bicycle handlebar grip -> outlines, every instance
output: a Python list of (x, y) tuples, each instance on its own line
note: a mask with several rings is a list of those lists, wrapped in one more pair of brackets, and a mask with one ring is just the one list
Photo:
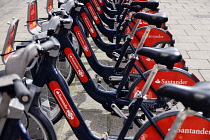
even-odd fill
[(49, 40), (41, 44), (43, 50), (46, 51), (50, 50), (54, 48), (54, 44), (53, 41)]
[(31, 98), (31, 96), (30, 92), (27, 88), (23, 83), (21, 80), (15, 80), (14, 83), (14, 87), (16, 95), (16, 96), (19, 100), (20, 102), (24, 104), (29, 102)]
[(45, 51), (52, 50), (52, 49), (56, 50), (60, 48), (60, 44), (57, 39), (52, 36), (51, 35), (50, 39), (45, 42), (41, 44), (43, 50)]

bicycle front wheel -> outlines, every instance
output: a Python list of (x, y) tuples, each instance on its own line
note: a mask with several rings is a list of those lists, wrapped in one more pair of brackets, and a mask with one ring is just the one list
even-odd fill
[(47, 115), (52, 122), (54, 124), (55, 124), (63, 117), (63, 113), (56, 101), (54, 97), (51, 93), (47, 86), (45, 85), (42, 90), (41, 94), (40, 95), (39, 102), (40, 100), (40, 105), (45, 114), (46, 115)]
[(26, 128), (27, 131), (29, 135), (32, 140), (55, 140), (57, 139), (55, 131), (51, 122), (42, 112), (40, 109), (34, 108), (36, 109), (32, 108), (34, 109), (30, 109), (26, 116), (26, 120), (25, 118), (22, 123), (23, 123)]

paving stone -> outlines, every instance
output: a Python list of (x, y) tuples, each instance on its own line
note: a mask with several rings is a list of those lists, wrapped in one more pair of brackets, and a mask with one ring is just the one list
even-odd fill
[(197, 59), (210, 59), (210, 51), (189, 51), (187, 52), (190, 57), (190, 58)]
[(176, 19), (171, 19), (166, 23), (169, 24), (179, 24)]
[[(104, 114), (103, 112), (99, 112), (83, 111), (81, 112), (84, 119), (85, 119), (85, 123), (86, 123), (88, 127), (94, 135), (99, 136), (101, 136), (102, 133), (107, 132), (108, 128), (107, 127), (107, 122), (109, 121), (107, 121), (109, 114), (107, 113)], [(112, 115), (111, 117), (113, 117)]]
[[(196, 12), (198, 11), (194, 8), (189, 7), (191, 8), (184, 8), (180, 7), (182, 8), (177, 8), (175, 9), (179, 12), (184, 12), (188, 11), (192, 12)], [(184, 16), (187, 17), (191, 17), (191, 15), (186, 15), (188, 16)], [(186, 17), (185, 19), (187, 19)]]
[(169, 19), (186, 19), (181, 15), (177, 16), (171, 15), (167, 15)]
[(197, 35), (193, 36), (176, 36), (177, 40), (180, 42), (207, 42), (200, 36), (195, 36)]
[(195, 30), (210, 30), (210, 29), (209, 25), (201, 25), (203, 26), (199, 25), (192, 25)]
[(177, 22), (182, 25), (186, 25), (185, 24), (189, 25), (200, 24), (198, 25), (202, 24), (197, 20), (193, 20), (195, 19), (190, 20), (184, 19), (186, 20), (181, 20), (177, 19)]
[(210, 81), (210, 73), (209, 75), (210, 71), (210, 70), (199, 70), (199, 71), (203, 77), (205, 81)]
[(186, 3), (187, 4), (192, 3), (192, 0), (177, 0), (178, 3)]
[(207, 24), (208, 26), (210, 23), (210, 14), (208, 19), (199, 19), (200, 23), (203, 25)]
[(188, 6), (187, 3), (171, 3), (170, 5), (176, 8), (183, 8), (184, 6)]
[(180, 50), (182, 49), (179, 50), (182, 55), (182, 58), (187, 59), (189, 59), (189, 56), (185, 50)]
[(194, 35), (199, 36), (197, 35), (202, 36), (210, 36), (210, 31), (208, 30), (190, 30), (186, 29), (185, 32), (188, 34), (186, 35), (192, 36)]
[[(117, 135), (119, 134), (121, 129), (119, 129), (123, 127), (124, 119), (116, 117), (111, 117), (110, 120), (110, 131), (109, 129), (110, 135)], [(127, 137), (131, 137), (135, 136), (135, 135), (138, 130), (137, 126), (134, 124), (133, 125), (134, 128), (129, 130), (127, 134)]]
[(185, 30), (186, 29), (191, 30), (195, 30), (193, 26), (194, 25), (167, 25), (171, 28), (169, 29), (176, 30)]
[(174, 30), (170, 29), (169, 32), (173, 35), (177, 35), (175, 36), (182, 35), (187, 35), (185, 31), (186, 30)]
[(206, 35), (202, 35), (202, 36), (205, 40), (205, 41), (210, 43), (210, 36)]
[(190, 14), (195, 16), (200, 15), (208, 15), (208, 12), (199, 11), (195, 12), (193, 11), (191, 12), (190, 13)]
[(197, 42), (199, 43), (195, 43), (197, 47), (201, 50), (210, 50), (209, 43), (203, 43)]
[(184, 51), (189, 50), (199, 50), (199, 48), (194, 44), (196, 43), (182, 43), (176, 42), (175, 45), (175, 47), (179, 49), (180, 50), (186, 50)]
[(189, 69), (189, 71), (188, 72), (195, 75), (198, 80), (199, 78), (199, 81), (205, 81), (203, 76), (200, 72), (200, 70), (195, 70)]
[(173, 15), (177, 16), (181, 15), (182, 16), (187, 16), (192, 14), (186, 11), (181, 11), (183, 12), (176, 11), (178, 12), (170, 12), (172, 16)]
[(185, 16), (182, 18), (189, 20), (193, 20), (191, 19), (197, 20), (197, 16), (193, 15), (187, 15), (189, 16)]
[(186, 60), (186, 64), (189, 68), (190, 69), (195, 69), (199, 70), (210, 69), (210, 64), (208, 60), (193, 59), (184, 59)]
[(73, 98), (74, 100), (77, 104), (77, 106), (80, 110), (85, 111), (87, 110), (92, 111), (103, 111), (104, 109), (100, 103), (98, 103), (91, 98), (90, 95), (87, 94), (86, 91), (83, 90), (83, 91), (79, 93), (77, 91), (77, 95), (76, 96), (75, 94)]

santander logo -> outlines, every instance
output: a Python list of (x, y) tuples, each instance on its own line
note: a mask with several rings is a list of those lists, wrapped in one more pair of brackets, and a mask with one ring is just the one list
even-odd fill
[(90, 3), (87, 3), (86, 5), (90, 12), (96, 24), (99, 24), (100, 22), (100, 21), (92, 6)]
[(70, 110), (67, 110), (66, 114), (68, 115), (66, 115), (69, 119), (73, 120), (75, 115), (74, 116), (74, 112)]
[(64, 52), (72, 66), (77, 74), (78, 78), (82, 81), (80, 82), (86, 83), (88, 81), (88, 77), (85, 72), (84, 70), (78, 61), (76, 57), (70, 48), (66, 48), (65, 47)]
[(76, 26), (73, 28), (77, 37), (77, 38), (79, 41), (83, 49), (86, 56), (90, 57), (92, 55), (90, 50), (89, 49), (88, 45), (83, 35), (82, 34), (82, 33), (79, 27), (77, 26)]
[(75, 66), (76, 71), (79, 77), (84, 77), (84, 72), (79, 66), (76, 60), (75, 59), (73, 54), (69, 54), (69, 58), (70, 58), (73, 65), (74, 66)]
[(148, 38), (164, 38), (164, 36), (161, 36), (160, 34), (158, 35), (149, 35)]
[(182, 79), (174, 81), (174, 80), (158, 79), (154, 82), (157, 84), (174, 84), (185, 85), (189, 82), (187, 81), (185, 81)]
[(89, 19), (86, 14), (87, 13), (82, 13), (81, 15), (83, 19), (83, 20), (85, 23), (91, 35), (91, 36), (96, 37), (97, 35), (97, 34)]
[(95, 32), (92, 26), (88, 21), (87, 23), (88, 19), (86, 15), (84, 18), (83, 16), (84, 20), (85, 22), (86, 20), (86, 25), (88, 26), (88, 30), (91, 31), (89, 32), (93, 34)]
[(62, 105), (62, 106), (65, 111), (66, 116), (71, 120), (74, 120), (75, 116), (75, 115), (71, 108), (68, 104), (63, 95), (62, 91), (59, 89), (55, 89), (54, 91), (55, 95), (58, 99)]
[(72, 125), (70, 126), (77, 127), (80, 125), (80, 122), (71, 105), (71, 102), (67, 100), (66, 94), (69, 95), (69, 93), (65, 93), (63, 92), (61, 87), (60, 86), (57, 81), (51, 81), (49, 84), (49, 88), (52, 92), (60, 106), (67, 119), (67, 121)]
[(99, 13), (100, 15), (101, 13), (101, 9), (99, 5), (96, 0), (93, 0), (93, 2), (96, 8)]
[(146, 61), (154, 61), (154, 60), (148, 57), (147, 59), (146, 57)]
[(140, 136), (140, 140), (146, 140), (146, 139), (148, 136), (148, 134), (143, 134)]
[(82, 81), (80, 82), (86, 83), (88, 80), (88, 78), (86, 74), (82, 68), (76, 57), (75, 58), (74, 54), (70, 48), (66, 48), (65, 50), (64, 48), (64, 53), (65, 53), (67, 57), (74, 69), (78, 76), (78, 78)]

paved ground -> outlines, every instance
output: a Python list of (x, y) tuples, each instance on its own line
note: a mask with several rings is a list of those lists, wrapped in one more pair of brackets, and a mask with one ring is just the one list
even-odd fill
[[(189, 67), (189, 71), (194, 73), (201, 81), (210, 81), (210, 14), (210, 0), (160, 0), (160, 11), (164, 12), (168, 15), (169, 19), (167, 24), (169, 28), (168, 30), (170, 31), (176, 40), (175, 47), (178, 47), (187, 63), (185, 64)], [(93, 133), (99, 136), (106, 131), (111, 135), (117, 135), (120, 129), (119, 129), (122, 124), (122, 119), (117, 118), (112, 116), (101, 107), (101, 105), (92, 100), (86, 93), (82, 87), (79, 83), (77, 79), (75, 79), (73, 84), (70, 87), (71, 93), (75, 102)], [(16, 17), (20, 19), (19, 25), (17, 33), (16, 40), (26, 40), (31, 38), (31, 35), (27, 31), (24, 25), (26, 23), (27, 7), (26, 1), (13, 0), (1, 8), (0, 17), (1, 17), (0, 24), (0, 48), (2, 49), (8, 28), (7, 21), (11, 21), (12, 17)], [(76, 140), (75, 136), (68, 125), (63, 118), (56, 126), (57, 134), (59, 139), (64, 140), (62, 139), (68, 140), (69, 139)], [(39, 8), (39, 17), (47, 17), (47, 13), (46, 13), (44, 8), (46, 4), (46, 0), (38, 0)], [(96, 48), (94, 48), (99, 60), (100, 59), (102, 63), (106, 64), (110, 61)], [(133, 136), (136, 129), (128, 133), (129, 136)], [(0, 63), (0, 69), (4, 69), (4, 65)], [(94, 74), (89, 67), (87, 67), (93, 76)]]

